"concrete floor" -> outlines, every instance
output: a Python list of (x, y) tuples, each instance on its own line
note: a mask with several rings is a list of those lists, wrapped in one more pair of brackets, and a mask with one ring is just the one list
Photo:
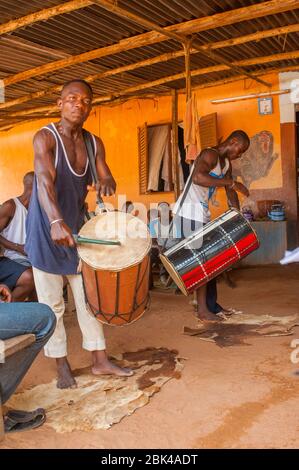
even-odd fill
[[(161, 448), (299, 448), (299, 375), (295, 375), (299, 368), (290, 361), (292, 339), (299, 338), (299, 328), (294, 329), (294, 336), (248, 338), (249, 345), (220, 348), (214, 344), (202, 341), (197, 338), (182, 335), (183, 326), (196, 327), (189, 300), (183, 296), (153, 291), (151, 309), (138, 322), (123, 328), (105, 328), (110, 355), (126, 351), (132, 351), (148, 347), (165, 347), (178, 350), (181, 357), (187, 358), (180, 380), (171, 380), (151, 399), (149, 404), (127, 417), (107, 431), (75, 432), (68, 434), (57, 434), (46, 425), (34, 431), (7, 436), (1, 448)], [(285, 267), (275, 266), (237, 270), (231, 274), (238, 286), (234, 289), (229, 288), (222, 280), (219, 284), (219, 298), (224, 306), (234, 306), (248, 313), (280, 315), (299, 314), (299, 265)], [(69, 336), (69, 358), (73, 369), (90, 364), (90, 356), (77, 346), (81, 344), (80, 333), (73, 318), (66, 320)], [(24, 381), (21, 387), (47, 382), (55, 376), (54, 362), (40, 354)]]

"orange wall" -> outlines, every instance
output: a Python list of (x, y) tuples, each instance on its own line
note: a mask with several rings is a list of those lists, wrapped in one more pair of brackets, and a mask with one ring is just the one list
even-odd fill
[[(118, 186), (118, 194), (127, 194), (127, 199), (143, 202), (148, 206), (152, 202), (157, 202), (161, 200), (173, 201), (173, 194), (139, 195), (138, 172), (138, 161), (137, 128), (147, 122), (147, 125), (171, 122), (171, 97), (162, 97), (158, 99), (132, 100), (120, 105), (98, 108), (94, 110), (87, 123), (86, 127), (101, 137), (105, 145), (108, 163), (116, 179)], [(280, 155), (280, 122), (278, 97), (273, 97), (274, 114), (267, 116), (258, 115), (257, 99), (217, 105), (210, 104), (210, 99), (224, 98), (265, 91), (262, 85), (247, 80), (224, 85), (196, 90), (199, 116), (217, 111), (219, 136), (225, 137), (232, 131), (238, 128), (244, 130), (251, 136), (258, 132), (266, 129), (273, 133), (275, 141), (275, 151)], [(1, 161), (0, 180), (0, 202), (20, 193), (22, 187), (21, 182), (24, 173), (32, 169), (33, 165), (32, 139), (35, 131), (47, 122), (43, 120), (18, 126), (7, 132), (0, 133), (0, 157)], [(269, 176), (253, 184), (252, 189), (282, 187), (282, 179), (281, 158), (274, 163)], [(185, 108), (185, 95), (179, 95), (179, 120), (183, 120)], [(270, 75), (265, 78), (273, 84), (273, 89), (278, 89), (278, 76)], [(226, 208), (224, 195), (220, 191), (218, 198), (222, 202), (222, 206), (214, 211), (214, 215)], [(94, 194), (90, 194), (89, 201), (94, 200)], [(111, 198), (112, 204), (116, 200)]]
[[(211, 88), (202, 89), (197, 91), (197, 98), (199, 115), (204, 115), (213, 112), (217, 112), (218, 132), (219, 137), (223, 136), (224, 138), (231, 132), (236, 129), (241, 129), (248, 133), (250, 137), (263, 130), (267, 130), (273, 133), (274, 141), (274, 153), (278, 153), (279, 157), (274, 163), (267, 177), (261, 179), (252, 183), (249, 189), (264, 189), (281, 188), (283, 184), (282, 177), (281, 145), (280, 126), (279, 96), (273, 96), (273, 115), (260, 115), (258, 112), (258, 105), (257, 98), (253, 99), (214, 105), (210, 103), (210, 99), (218, 99), (257, 93), (265, 92), (265, 87), (248, 79), (236, 82)], [(226, 202), (225, 191), (221, 188), (218, 193), (217, 198), (222, 204), (219, 208), (212, 208), (212, 214), (215, 216), (222, 212), (227, 207)], [(271, 83), (274, 91), (279, 88), (278, 76), (273, 74), (263, 77), (266, 81)]]

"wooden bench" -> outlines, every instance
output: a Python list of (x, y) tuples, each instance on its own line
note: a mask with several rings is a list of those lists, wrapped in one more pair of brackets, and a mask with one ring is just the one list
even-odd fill
[[(1, 342), (0, 353), (0, 358), (1, 362), (2, 362), (14, 354), (22, 350), (30, 345), (35, 342), (35, 335), (31, 334), (25, 334), (27, 335), (22, 335), (11, 338)], [(0, 399), (0, 441), (4, 439), (4, 429), (2, 409), (1, 402), (1, 396)], [(1, 372), (1, 364), (0, 362), (0, 374)]]

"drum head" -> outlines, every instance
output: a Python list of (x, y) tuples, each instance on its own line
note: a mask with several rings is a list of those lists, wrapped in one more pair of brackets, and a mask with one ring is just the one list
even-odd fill
[(95, 269), (113, 271), (120, 271), (129, 267), (140, 263), (148, 253), (151, 247), (151, 238), (146, 224), (138, 218), (126, 213), (117, 211), (110, 211), (94, 217), (83, 226), (79, 233), (80, 236), (88, 238), (106, 240), (117, 240), (121, 242), (121, 246), (86, 244), (78, 244), (78, 252), (81, 259)]

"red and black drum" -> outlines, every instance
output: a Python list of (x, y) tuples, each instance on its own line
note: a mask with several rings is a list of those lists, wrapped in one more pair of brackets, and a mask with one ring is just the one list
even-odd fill
[(176, 284), (186, 296), (215, 277), (246, 256), (259, 247), (259, 242), (256, 234), (250, 224), (238, 210), (231, 209), (188, 237), (167, 250), (160, 257), (163, 264), (169, 274)]

